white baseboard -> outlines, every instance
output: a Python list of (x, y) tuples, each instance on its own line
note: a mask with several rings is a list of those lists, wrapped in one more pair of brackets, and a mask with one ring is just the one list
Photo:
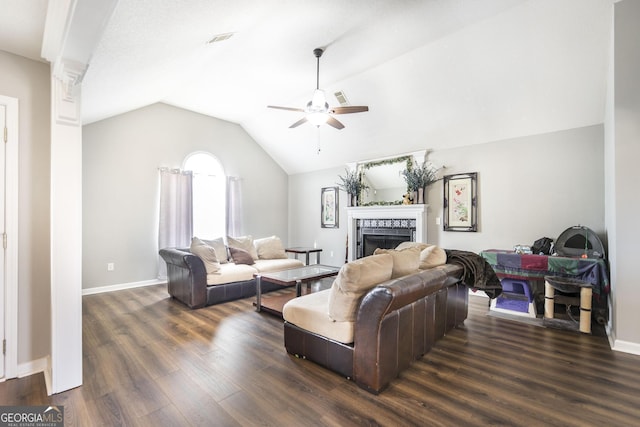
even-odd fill
[(49, 364), (48, 362), (49, 356), (31, 361), (24, 363), (18, 365), (18, 370), (17, 375), (19, 379), (25, 377), (42, 372), (45, 372), (48, 368)]
[(45, 382), (48, 397), (52, 395), (52, 383), (51, 362), (51, 358), (49, 355), (47, 358), (47, 366), (44, 372)]
[(622, 340), (616, 338), (614, 332), (609, 328), (607, 328), (607, 334), (609, 339), (609, 343), (612, 350), (636, 355), (640, 355), (640, 343), (631, 342)]
[(115, 291), (135, 288), (156, 285), (161, 284), (165, 284), (167, 280), (153, 279), (144, 281), (134, 282), (119, 284), (90, 288), (86, 288), (81, 291), (83, 296)]

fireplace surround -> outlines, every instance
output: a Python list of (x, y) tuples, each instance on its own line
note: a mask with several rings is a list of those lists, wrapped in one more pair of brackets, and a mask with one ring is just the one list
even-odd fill
[(348, 262), (371, 254), (376, 247), (391, 248), (404, 241), (427, 242), (427, 211), (428, 205), (424, 204), (414, 205), (371, 206), (347, 207), (348, 255)]

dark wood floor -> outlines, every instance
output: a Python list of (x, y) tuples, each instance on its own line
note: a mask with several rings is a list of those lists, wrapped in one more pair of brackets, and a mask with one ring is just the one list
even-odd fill
[(162, 285), (83, 297), (84, 386), (48, 398), (42, 374), (0, 383), (0, 405), (64, 405), (67, 426), (119, 425), (162, 426), (203, 425), (207, 426), (262, 425), (284, 426), (415, 425), (445, 426), (498, 425), (527, 426), (625, 426), (640, 425), (640, 357), (611, 351), (606, 338), (543, 328), (487, 316), (487, 299), (471, 296), (470, 314), (463, 327), (453, 331), (378, 396), (367, 393), (349, 381), (310, 362), (291, 357), (284, 351), (282, 320), (270, 315), (253, 311), (252, 298), (193, 311), (169, 299)]

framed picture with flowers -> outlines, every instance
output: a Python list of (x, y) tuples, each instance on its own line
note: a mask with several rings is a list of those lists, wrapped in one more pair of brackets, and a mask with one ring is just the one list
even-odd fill
[(444, 216), (443, 227), (444, 231), (459, 231), (476, 232), (478, 227), (477, 222), (477, 207), (478, 203), (477, 194), (477, 172), (452, 175), (443, 176), (444, 190), (444, 204), (443, 202)]
[(338, 187), (326, 187), (321, 189), (321, 228), (339, 228), (339, 213), (338, 204), (339, 198), (338, 191)]

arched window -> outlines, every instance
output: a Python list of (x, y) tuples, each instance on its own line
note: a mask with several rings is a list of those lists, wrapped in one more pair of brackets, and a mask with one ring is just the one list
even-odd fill
[(226, 177), (223, 167), (216, 157), (207, 152), (197, 152), (188, 155), (185, 159), (183, 169), (192, 171), (193, 175), (193, 235), (205, 239), (213, 239), (225, 235), (226, 189)]

